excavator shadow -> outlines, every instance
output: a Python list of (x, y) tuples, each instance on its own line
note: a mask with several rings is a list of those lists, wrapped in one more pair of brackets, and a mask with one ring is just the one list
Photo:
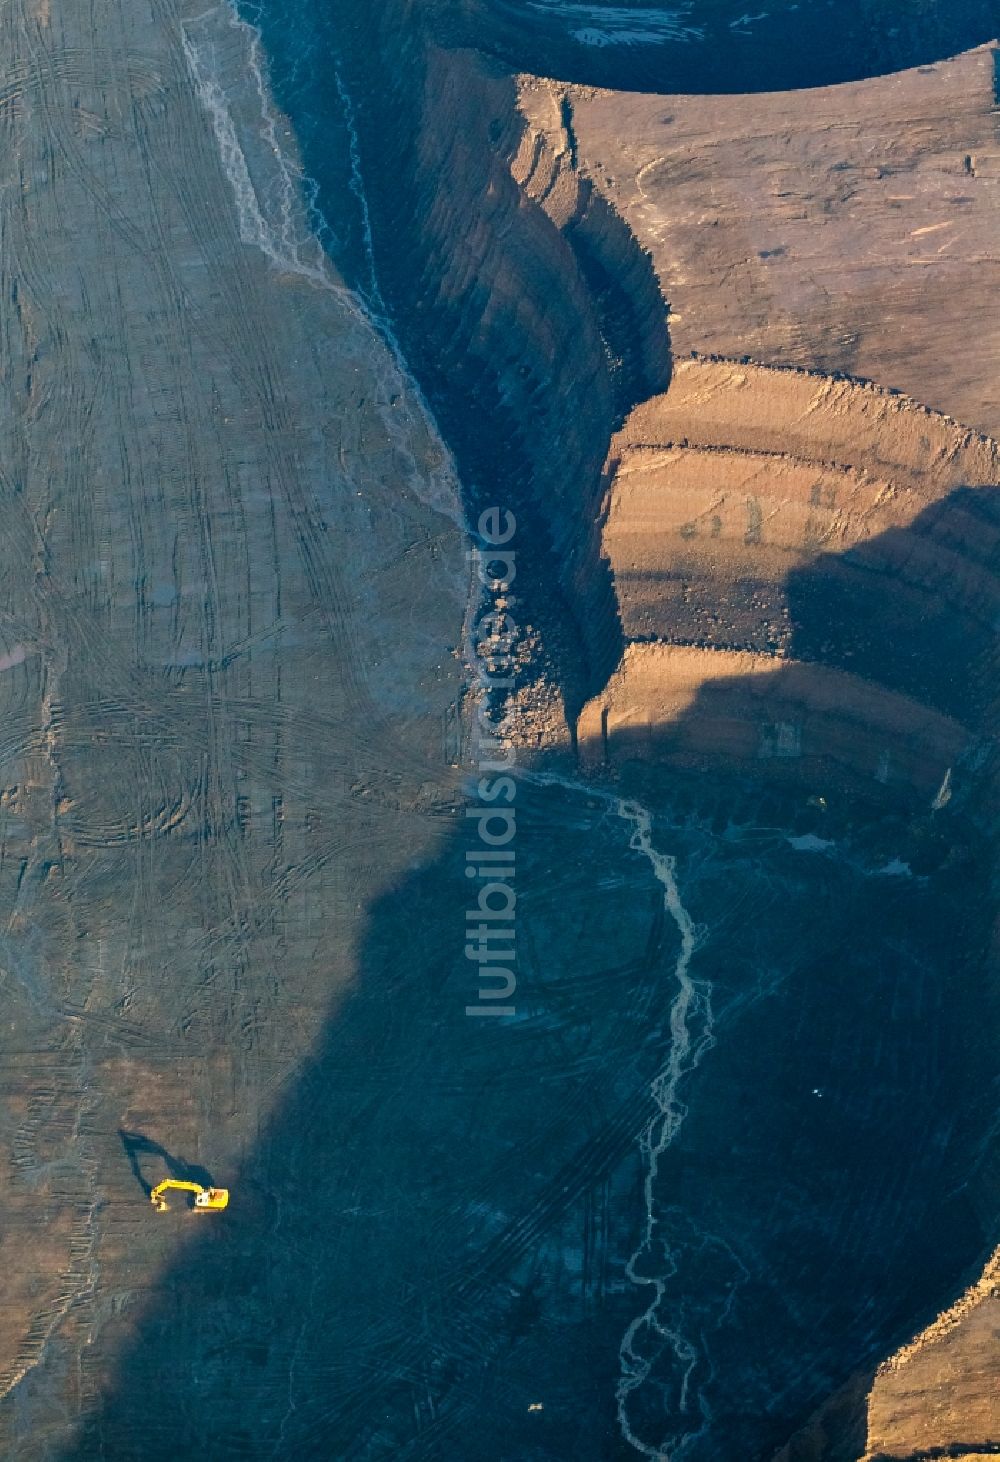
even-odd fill
[[(150, 1197), (154, 1184), (148, 1181), (143, 1174), (140, 1161), (142, 1157), (158, 1158), (165, 1164), (168, 1177), (179, 1181), (197, 1183), (203, 1187), (210, 1188), (212, 1184), (211, 1176), (201, 1165), (189, 1163), (184, 1159), (174, 1155), (160, 1144), (142, 1134), (119, 1129), (119, 1135), (132, 1172), (146, 1197)], [(153, 1182), (159, 1182), (163, 1174), (155, 1174)]]

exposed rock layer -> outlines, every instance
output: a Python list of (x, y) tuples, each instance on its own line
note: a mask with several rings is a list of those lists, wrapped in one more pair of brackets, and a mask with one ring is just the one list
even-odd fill
[(818, 796), (844, 792), (874, 796), (903, 788), (917, 792), (928, 806), (958, 760), (974, 753), (975, 740), (960, 723), (927, 709), (918, 702), (841, 670), (731, 651), (708, 651), (678, 646), (640, 644), (628, 646), (622, 664), (602, 694), (586, 706), (577, 724), (581, 758), (590, 767), (645, 758), (707, 771), (745, 769), (778, 781), (792, 778)]
[[(604, 723), (606, 755), (667, 757), (679, 719), (705, 766), (713, 744), (727, 761), (778, 754), (781, 770), (823, 780), (813, 756), (852, 760), (863, 780), (911, 782), (932, 796), (957, 755), (973, 755), (976, 731), (993, 732), (995, 625), (1000, 606), (1000, 493), (1000, 454), (994, 443), (899, 396), (848, 381), (721, 361), (684, 361), (666, 395), (638, 406), (611, 444), (610, 501), (604, 533), (626, 639), (700, 645), (700, 656), (630, 654), (605, 693), (590, 704), (580, 721), (581, 743)], [(754, 689), (749, 701), (733, 698), (726, 721), (734, 729), (746, 715), (745, 737), (722, 734), (719, 705), (741, 662), (730, 653), (713, 676), (710, 648), (759, 652), (747, 665)], [(922, 724), (921, 704), (953, 719), (951, 735), (911, 740), (904, 756), (893, 752), (893, 731)], [(911, 698), (910, 710), (881, 711), (882, 693)], [(867, 695), (847, 692), (842, 672), (870, 685)], [(759, 681), (764, 652), (774, 656), (772, 681)], [(648, 729), (644, 739), (624, 734), (633, 716)], [(807, 733), (794, 707), (812, 706), (812, 731)], [(786, 727), (784, 751), (770, 750), (778, 724)], [(781, 669), (782, 661), (811, 662), (813, 668)], [(699, 672), (706, 688), (700, 699), (691, 690)], [(868, 703), (872, 737), (860, 734)], [(827, 746), (817, 749), (817, 717)], [(838, 736), (832, 729), (842, 714), (846, 729)], [(919, 767), (921, 743), (929, 759)]]
[[(223, 7), (19, 4), (2, 15), (3, 247), (3, 790), (0, 805), (6, 1060), (2, 1442), (18, 1458), (135, 1456), (210, 1443), (230, 1455), (477, 1455), (489, 1391), (492, 1450), (585, 1458), (606, 1451), (613, 1381), (580, 1420), (563, 1395), (539, 1415), (530, 1403), (539, 1374), (586, 1381), (621, 1364), (606, 1320), (636, 1302), (621, 1284), (621, 1245), (642, 1186), (634, 1155), (663, 1051), (673, 1050), (664, 997), (679, 936), (627, 818), (523, 800), (529, 1016), (480, 1042), (469, 1033), (463, 845), (419, 873), (454, 810), (454, 663), (464, 587), (453, 524), (440, 514), (442, 453), (405, 377), (316, 250), (285, 174), (252, 43)], [(975, 1253), (992, 1214), (968, 1176), (982, 1044), (970, 1040), (967, 1004), (981, 1016), (975, 880), (953, 868), (945, 906), (968, 921), (939, 937), (931, 899), (887, 899), (876, 877), (811, 884), (780, 836), (761, 917), (717, 973), (726, 1016), (751, 1020), (720, 1052), (721, 1098), (692, 1105), (693, 1139), (666, 1176), (707, 1209), (704, 1231), (678, 1237), (678, 1309), (703, 1300), (730, 1393), (718, 1425), (745, 1457), (914, 1317), (907, 1278), (917, 1252), (937, 1286), (953, 1282), (954, 1253)], [(471, 506), (499, 500), (518, 509), (523, 602), (541, 623), (539, 666), (558, 675), (572, 708), (613, 670), (623, 644), (610, 577), (600, 562), (601, 473), (612, 433), (638, 398), (663, 391), (670, 364), (654, 267), (580, 166), (580, 141), (564, 93), (547, 87), (545, 126), (517, 113), (515, 83), (493, 65), (425, 43), (424, 19), (475, 22), (480, 10), (362, 3), (346, 9), (345, 61), (370, 102), (361, 119), (380, 275), (472, 482)], [(873, 692), (817, 643), (815, 660), (773, 672), (737, 650), (632, 645), (623, 660), (675, 666), (656, 719), (698, 730), (677, 689), (702, 699), (728, 678), (740, 699), (713, 719), (716, 760), (759, 745), (757, 699), (766, 705), (769, 773), (795, 745), (794, 718), (816, 725), (818, 760), (849, 766), (879, 730), (924, 798), (969, 734), (914, 665)], [(808, 431), (790, 463), (773, 455), (797, 409), (752, 389), (753, 417), (723, 367), (712, 438), (686, 454), (664, 444), (691, 373), (631, 420), (608, 537), (630, 625), (674, 622), (628, 571), (627, 475), (658, 459), (643, 491), (699, 494), (708, 462), (746, 425), (782, 527), (761, 580), (778, 593), (781, 555), (813, 568), (800, 514), (806, 461), (823, 490), (918, 499), (924, 478), (991, 449), (977, 439), (879, 458), (893, 408), (844, 388), (847, 409), (879, 418), (859, 461), (811, 463)], [(196, 1234), (152, 1219), (142, 1184), (165, 1164), (226, 1178), (237, 1196), (224, 1225)], [(962, 629), (974, 624), (971, 563), (993, 540), (961, 499), (956, 528), (908, 544), (909, 601), (920, 605), (947, 548), (959, 573)], [(792, 1054), (765, 989), (796, 897), (806, 962)], [(912, 1137), (901, 1090), (932, 1137), (887, 1186), (854, 1157)], [(900, 977), (838, 922), (845, 888), (864, 925), (887, 919)], [(813, 1066), (844, 1086), (828, 1130), (801, 1078)], [(941, 42), (940, 17), (926, 7), (899, 44)], [(763, 1317), (758, 1346), (726, 1324), (738, 1293), (740, 1315)], [(683, 562), (689, 583), (725, 577), (708, 556)], [(823, 983), (825, 929), (838, 931), (836, 982)], [(883, 545), (899, 525), (887, 500), (868, 540)], [(734, 639), (768, 639), (770, 620), (749, 613)], [(742, 541), (719, 516), (735, 585)], [(673, 537), (666, 524), (655, 563), (670, 570)], [(742, 794), (757, 811), (770, 775)]]
[[(574, 707), (608, 675), (620, 652), (609, 588), (592, 525), (600, 504), (602, 465), (615, 421), (636, 398), (616, 401), (611, 359), (602, 334), (602, 309), (583, 272), (584, 265), (605, 272), (616, 304), (622, 292), (618, 259), (608, 254), (623, 244), (584, 208), (572, 211), (565, 232), (519, 187), (510, 167), (522, 144), (525, 125), (516, 110), (514, 81), (475, 53), (443, 52), (427, 42), (420, 14), (404, 4), (379, 10), (355, 6), (346, 33), (345, 61), (357, 91), (365, 162), (369, 176), (378, 268), (407, 352), (436, 409), (463, 472), (473, 522), (482, 508), (499, 502), (517, 514), (521, 616), (542, 632), (542, 659)], [(391, 190), (377, 185), (378, 178), (393, 179)], [(643, 384), (663, 385), (662, 374)]]
[[(978, 434), (999, 423), (989, 385), (995, 342), (987, 327), (959, 353), (982, 281), (980, 243), (991, 232), (988, 55), (856, 91), (845, 123), (843, 94), (762, 100), (760, 132), (747, 134), (747, 105), (603, 94), (522, 80), (515, 120), (508, 82), (471, 54), (437, 52), (419, 23), (430, 16), (438, 41), (491, 44), (505, 57), (523, 53), (524, 8), (439, 7), (421, 16), (403, 4), (353, 26), (354, 74), (393, 86), (411, 143), (393, 190), (377, 194), (391, 151), (378, 115), (367, 116), (362, 137), (375, 185), (376, 249), (410, 348), (471, 475), (510, 499), (559, 564), (560, 622), (542, 627), (571, 709), (608, 673), (624, 640), (686, 640), (687, 645), (634, 644), (580, 720), (582, 750), (610, 747), (699, 766), (740, 767), (765, 781), (804, 774), (865, 798), (947, 802), (952, 764), (968, 809), (985, 787), (983, 735), (993, 728), (996, 447)], [(636, 406), (612, 446), (611, 432), (658, 362), (649, 280), (657, 278), (672, 307), (675, 345), (872, 377), (973, 424), (971, 430), (880, 388), (835, 378), (762, 372), (731, 359), (677, 369), (667, 395)], [(579, 41), (567, 49), (539, 19), (554, 73), (569, 82), (613, 81), (619, 59), (609, 55), (581, 74)], [(972, 242), (957, 264), (938, 206), (976, 210)], [(600, 510), (622, 618), (602, 577), (594, 522)], [(731, 116), (733, 167), (719, 171), (716, 115)], [(839, 34), (855, 66), (880, 68), (847, 23)], [(803, 247), (820, 219), (832, 221), (818, 261)], [(472, 205), (487, 199), (490, 237), (469, 229)], [(622, 218), (643, 246), (623, 269)], [(600, 443), (610, 448), (605, 504), (596, 485)], [(836, 71), (842, 53), (810, 46), (799, 51)], [(789, 50), (760, 53), (776, 85)], [(889, 162), (870, 162), (873, 131), (881, 127)], [(792, 142), (805, 117), (814, 123), (799, 158)], [(685, 84), (711, 87), (714, 73), (687, 69)], [(905, 32), (898, 55), (919, 38), (926, 11)], [(700, 125), (705, 157), (687, 160)], [(633, 84), (649, 74), (629, 56)]]
[(728, 99), (692, 95), (693, 82), (672, 97), (567, 89), (580, 169), (593, 178), (652, 256), (671, 308), (671, 330), (678, 359), (694, 351), (869, 377), (995, 436), (1000, 435), (1000, 394), (997, 383), (1000, 323), (983, 301), (995, 298), (1000, 282), (995, 243), (1000, 227), (1000, 158), (994, 50), (987, 48), (895, 76), (838, 87)]

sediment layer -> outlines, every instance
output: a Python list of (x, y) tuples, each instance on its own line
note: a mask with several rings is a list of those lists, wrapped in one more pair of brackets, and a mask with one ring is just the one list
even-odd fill
[[(573, 82), (644, 82), (643, 58), (609, 46), (581, 71), (582, 44), (554, 40), (540, 7), (387, 8), (383, 25), (355, 19), (354, 68), (364, 88), (374, 75), (409, 140), (401, 164), (378, 112), (361, 119), (375, 193), (376, 251), (413, 357), (479, 490), (507, 495), (546, 554), (528, 562), (525, 595), (536, 572), (561, 591), (560, 622), (543, 628), (572, 721), (582, 688), (590, 695), (577, 724), (586, 765), (693, 766), (835, 795), (861, 810), (876, 802), (923, 812), (955, 804), (984, 816), (990, 804), (988, 763), (995, 718), (996, 509), (998, 404), (991, 384), (997, 337), (988, 324), (967, 339), (991, 239), (991, 57), (972, 57), (884, 83), (860, 83), (848, 111), (840, 94), (762, 99), (760, 132), (749, 137), (745, 99), (722, 108), (730, 131), (720, 140), (716, 102), (595, 91)], [(555, 81), (510, 80), (470, 51), (438, 51), (434, 42), (490, 45), (510, 60), (534, 30), (546, 33)], [(663, 393), (667, 312), (674, 345), (703, 355), (676, 368)], [(712, 82), (689, 63), (675, 90)], [(814, 45), (793, 53), (835, 64)], [(823, 79), (806, 63), (797, 84)], [(811, 369), (771, 372), (759, 363)]]
[(380, 280), (405, 346), (460, 464), (471, 520), (481, 507), (498, 501), (517, 513), (522, 567), (518, 589), (522, 621), (538, 638), (535, 668), (558, 683), (572, 714), (608, 676), (621, 653), (621, 638), (596, 524), (602, 499), (602, 471), (610, 437), (636, 402), (664, 389), (669, 379), (670, 354), (661, 293), (648, 255), (592, 183), (576, 174), (569, 117), (555, 88), (542, 98), (559, 133), (554, 142), (518, 108), (516, 80), (475, 51), (443, 50), (432, 41), (431, 13), (400, 5), (378, 14), (358, 5), (345, 29), (345, 63), (361, 98), (358, 111)]
[(589, 767), (645, 759), (711, 772), (719, 767), (807, 785), (813, 793), (891, 792), (900, 786), (917, 790), (929, 805), (955, 764), (973, 749), (974, 739), (964, 726), (907, 698), (839, 669), (735, 651), (709, 651), (685, 646), (631, 644), (605, 691), (586, 706), (577, 724), (581, 761)]
[(652, 257), (671, 310), (670, 327), (678, 359), (694, 351), (866, 377), (1000, 437), (1000, 396), (996, 369), (1000, 323), (984, 304), (1000, 286), (994, 243), (1000, 226), (1000, 144), (996, 131), (997, 62), (992, 47), (894, 75), (851, 84), (734, 98), (699, 96), (693, 78), (670, 97), (568, 88), (579, 170), (594, 180)]
[(622, 412), (668, 386), (671, 362), (669, 337), (665, 327), (666, 308), (650, 254), (640, 246), (628, 225), (587, 175), (579, 170), (570, 91), (553, 83), (522, 75), (518, 80), (518, 110), (525, 123), (518, 149), (511, 161), (511, 174), (529, 199), (536, 201), (568, 241), (590, 293), (610, 367), (616, 405)]
[(912, 400), (874, 384), (795, 369), (777, 370), (734, 360), (686, 360), (679, 365), (671, 391), (635, 409), (617, 441), (625, 448), (683, 442), (777, 454), (883, 474), (891, 467), (893, 478), (936, 495), (961, 486), (995, 484), (1000, 478), (1000, 453), (995, 442), (943, 415), (928, 410)]
[(648, 639), (763, 651), (834, 665), (869, 678), (986, 729), (994, 692), (986, 677), (998, 607), (1000, 457), (995, 443), (908, 400), (865, 384), (721, 361), (685, 361), (678, 367), (669, 393), (636, 409), (613, 442), (609, 462), (610, 500), (604, 534), (627, 640)]

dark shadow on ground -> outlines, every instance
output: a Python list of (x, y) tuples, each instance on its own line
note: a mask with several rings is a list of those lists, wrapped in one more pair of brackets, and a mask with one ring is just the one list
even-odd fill
[[(437, 858), (372, 907), (355, 984), (249, 1162), (229, 1179), (233, 1201), (160, 1278), (119, 1354), (112, 1322), (95, 1338), (90, 1373), (107, 1368), (101, 1401), (64, 1459), (129, 1458), (211, 1445), (213, 1456), (545, 1462), (621, 1462), (638, 1454), (622, 1437), (615, 1406), (621, 1338), (659, 1292), (658, 1324), (638, 1328), (633, 1346), (649, 1373), (628, 1399), (626, 1419), (637, 1435), (667, 1450), (687, 1437), (691, 1462), (763, 1462), (852, 1374), (871, 1367), (957, 1295), (997, 1240), (998, 1184), (984, 1157), (995, 1116), (995, 974), (987, 954), (995, 905), (993, 857), (978, 817), (993, 793), (970, 773), (928, 832), (927, 807), (845, 799), (821, 812), (798, 787), (720, 767), (715, 775), (627, 773), (632, 790), (656, 793), (655, 846), (675, 854), (680, 893), (700, 935), (688, 1032), (705, 1055), (678, 1090), (688, 1115), (649, 1187), (655, 1221), (643, 1244), (644, 1176), (639, 1137), (656, 1113), (649, 1084), (669, 1061), (679, 939), (650, 868), (602, 792), (522, 785), (517, 793), (518, 983), (514, 1020), (482, 1016), (475, 965), (464, 957), (469, 825), (462, 818)], [(878, 571), (870, 549), (868, 615), (894, 636), (910, 624), (923, 660), (906, 672), (932, 686), (944, 635), (896, 592), (905, 575)], [(798, 633), (852, 637), (826, 561), (792, 583)], [(958, 494), (934, 511), (932, 540), (984, 554), (996, 511), (969, 535), (970, 504), (995, 509), (997, 494)], [(819, 830), (832, 847), (822, 857), (795, 849), (788, 836)], [(937, 594), (974, 640), (980, 633), (943, 580)], [(912, 862), (916, 877), (886, 875), (890, 859)], [(967, 685), (973, 715), (986, 692)], [(954, 673), (977, 676), (975, 654)]]
[(456, 0), (433, 11), (441, 39), (489, 50), (513, 68), (580, 84), (649, 92), (750, 93), (843, 83), (933, 63), (996, 38), (1000, 30), (1000, 10), (994, 0), (940, 0), (917, 7), (908, 0), (841, 0), (835, 5), (816, 0), (774, 0), (765, 7), (748, 7), (739, 0), (695, 0), (689, 4), (664, 5), (658, 0), (602, 0), (595, 4), (537, 0)]
[(886, 532), (843, 553), (825, 553), (806, 569), (790, 575), (787, 591), (792, 631), (790, 653), (801, 660), (826, 663), (858, 673), (955, 718), (977, 732), (992, 737), (998, 687), (997, 576), (1000, 571), (1000, 494), (993, 488), (961, 488), (921, 511), (908, 526)]
[[(212, 1179), (206, 1169), (172, 1154), (160, 1144), (142, 1134), (119, 1129), (119, 1135), (132, 1172), (145, 1195), (149, 1197), (153, 1187), (164, 1178), (162, 1167), (166, 1167), (166, 1176), (179, 1181), (195, 1182), (205, 1187), (212, 1187)], [(158, 1161), (146, 1165), (152, 1175), (152, 1182), (143, 1174), (140, 1160), (144, 1156)]]

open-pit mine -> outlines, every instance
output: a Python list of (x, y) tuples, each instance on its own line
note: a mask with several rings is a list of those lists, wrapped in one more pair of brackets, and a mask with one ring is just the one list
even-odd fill
[(1000, 1156), (998, 1150), (1000, 703), (1000, 6), (996, 0), (769, 0), (766, 11), (720, 0), (5, 0), (0, 33), (0, 1454), (20, 1462), (122, 1462), (157, 1455), (375, 1462), (923, 1462), (1000, 1456)]

